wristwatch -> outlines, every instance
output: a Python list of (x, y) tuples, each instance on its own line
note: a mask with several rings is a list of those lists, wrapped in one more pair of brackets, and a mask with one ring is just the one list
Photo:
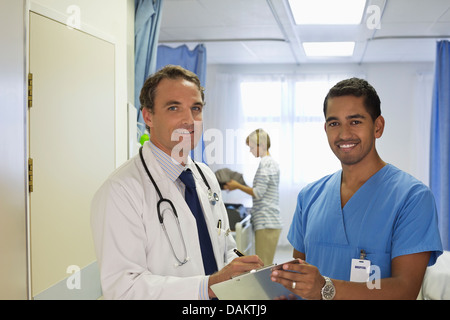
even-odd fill
[(325, 284), (321, 290), (322, 300), (332, 300), (334, 297), (336, 292), (333, 283), (329, 277), (323, 276), (325, 280)]

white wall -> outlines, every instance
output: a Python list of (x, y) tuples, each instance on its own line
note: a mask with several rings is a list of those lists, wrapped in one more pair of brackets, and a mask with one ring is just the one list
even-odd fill
[(377, 147), (381, 157), (386, 161), (411, 174), (428, 185), (429, 145), (431, 106), (431, 92), (433, 83), (434, 63), (404, 63), (354, 64), (342, 64), (326, 65), (314, 64), (297, 66), (287, 65), (209, 65), (207, 73), (206, 98), (207, 106), (204, 117), (205, 123), (214, 116), (213, 107), (208, 101), (208, 93), (214, 92), (214, 78), (219, 73), (261, 74), (266, 73), (291, 73), (319, 74), (351, 72), (365, 75), (367, 81), (374, 86), (380, 96), (382, 113), (386, 121), (386, 127), (382, 138), (377, 141)]
[(434, 69), (434, 63), (424, 64), (402, 64), (372, 64), (365, 67), (368, 81), (375, 87), (379, 94), (382, 102), (382, 113), (386, 121), (385, 131), (378, 144), (378, 148), (380, 155), (384, 160), (393, 164), (414, 176), (426, 184), (429, 185), (429, 157), (432, 92)]
[(25, 95), (26, 90), (25, 73), (25, 38), (24, 5), (21, 1), (13, 0), (1, 1), (0, 8), (0, 36), (1, 42), (0, 61), (0, 195), (0, 299), (27, 299), (27, 293), (26, 211), (26, 198), (25, 194), (26, 182), (26, 167), (25, 128), (26, 118)]

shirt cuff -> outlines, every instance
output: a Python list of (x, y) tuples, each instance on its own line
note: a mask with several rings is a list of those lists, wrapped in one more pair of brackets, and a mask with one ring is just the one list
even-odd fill
[(199, 295), (198, 293), (199, 300), (210, 300), (209, 295), (208, 285), (209, 281), (209, 276), (205, 276), (200, 283), (199, 290)]

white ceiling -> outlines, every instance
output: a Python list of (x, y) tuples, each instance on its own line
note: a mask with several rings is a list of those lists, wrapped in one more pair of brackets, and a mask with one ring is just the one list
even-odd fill
[[(186, 44), (191, 48), (200, 43), (206, 45), (208, 64), (289, 63), (299, 64), (312, 63), (358, 63), (381, 62), (422, 62), (434, 61), (436, 40), (450, 38), (450, 0), (367, 0), (366, 6), (375, 5), (381, 10), (381, 27), (377, 29), (369, 28), (366, 21), (375, 15), (372, 11), (366, 13), (360, 25), (354, 26), (299, 26), (294, 23), (287, 0), (164, 0), (159, 40), (161, 44), (176, 46)], [(325, 58), (306, 58), (301, 43), (305, 41), (357, 41), (353, 57)]]

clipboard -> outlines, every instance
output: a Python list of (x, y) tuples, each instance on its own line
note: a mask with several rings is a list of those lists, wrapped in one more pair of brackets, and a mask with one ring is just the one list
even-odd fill
[(293, 260), (288, 262), (268, 266), (253, 270), (233, 278), (229, 280), (212, 285), (211, 288), (219, 300), (272, 300), (277, 297), (289, 295), (293, 293), (279, 283), (271, 281), (271, 277), (272, 270), (281, 269), (283, 264), (289, 264), (298, 263), (298, 260)]

